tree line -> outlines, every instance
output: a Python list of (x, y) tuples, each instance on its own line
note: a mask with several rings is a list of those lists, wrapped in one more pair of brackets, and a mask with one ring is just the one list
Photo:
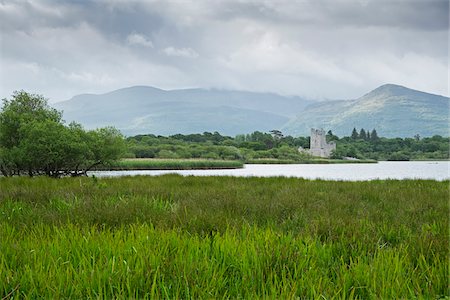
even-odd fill
[[(128, 157), (149, 158), (198, 158), (221, 159), (238, 159), (246, 161), (257, 159), (275, 159), (301, 161), (310, 158), (304, 153), (299, 153), (298, 148), (310, 148), (310, 137), (294, 137), (282, 134), (280, 130), (267, 133), (256, 131), (252, 133), (233, 137), (220, 135), (219, 132), (198, 134), (164, 136), (152, 135), (140, 135), (127, 138)], [(328, 131), (326, 137), (328, 141), (336, 141), (337, 147), (331, 157), (338, 159), (346, 157), (352, 157), (362, 159), (390, 160), (449, 159), (449, 137), (436, 136), (423, 138), (417, 136), (410, 138), (391, 138), (379, 137), (375, 128), (369, 132), (363, 130), (357, 131), (354, 129), (349, 136), (339, 137)], [(359, 135), (351, 135), (355, 131)]]
[[(237, 160), (248, 161), (262, 159), (286, 160), (300, 162), (311, 159), (310, 155), (298, 151), (298, 147), (309, 148), (310, 138), (285, 135), (279, 130), (264, 132), (257, 131), (232, 137), (222, 135), (217, 132), (207, 132), (194, 134), (163, 136), (151, 134), (133, 136), (125, 139), (118, 130), (112, 127), (101, 128), (94, 130), (85, 130), (80, 124), (73, 122), (67, 125), (62, 119), (62, 113), (50, 107), (47, 100), (42, 96), (19, 91), (14, 93), (11, 99), (3, 99), (3, 105), (0, 112), (0, 172), (3, 176), (24, 175), (46, 175), (52, 177), (84, 175), (97, 166), (110, 164), (123, 157), (134, 158), (195, 158)], [(336, 141), (337, 149), (332, 153), (332, 158), (356, 157), (360, 159), (393, 160), (448, 159), (450, 141), (448, 137), (437, 136), (421, 138), (418, 134), (411, 138), (390, 138), (380, 137), (375, 129), (368, 131), (354, 128), (349, 136), (339, 137), (328, 131), (326, 138), (330, 141)]]
[(85, 174), (95, 166), (109, 163), (120, 158), (125, 150), (125, 142), (119, 131), (112, 127), (101, 128), (94, 130), (84, 130), (80, 124), (73, 122), (66, 125), (62, 119), (62, 113), (50, 107), (47, 100), (41, 95), (30, 94), (23, 91), (14, 92), (12, 99), (3, 99), (3, 104), (0, 114), (0, 172), (4, 176), (22, 175), (26, 174), (30, 176), (45, 175), (52, 177), (69, 176), (77, 176)]
[(363, 140), (376, 142), (379, 138), (376, 129), (373, 129), (371, 132), (367, 131), (363, 128), (362, 127), (358, 134), (358, 132), (356, 128), (353, 128), (351, 135), (351, 138), (354, 140), (362, 139)]
[(450, 141), (449, 137), (443, 137), (439, 135), (422, 138), (417, 133), (414, 137), (400, 138), (390, 138), (380, 137), (375, 129), (369, 132), (363, 129), (358, 131), (355, 127), (349, 136), (340, 138), (334, 135), (329, 131), (327, 135), (327, 140), (337, 141), (337, 146), (336, 151), (332, 154), (332, 158), (352, 157), (358, 158), (380, 160), (428, 160), (439, 159), (448, 160), (450, 155)]

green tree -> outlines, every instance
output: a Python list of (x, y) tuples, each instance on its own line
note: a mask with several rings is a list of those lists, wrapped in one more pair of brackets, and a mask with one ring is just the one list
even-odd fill
[(11, 100), (4, 99), (2, 109), (0, 113), (0, 171), (5, 176), (28, 174), (30, 176), (43, 174), (54, 177), (65, 175), (77, 175), (84, 174), (94, 166), (101, 164), (107, 164), (119, 158), (124, 151), (124, 141), (122, 135), (115, 128), (104, 128), (87, 132), (78, 124), (72, 123), (65, 127), (61, 118), (61, 113), (49, 106), (46, 99), (39, 95), (30, 94), (21, 91), (14, 93)]
[(26, 131), (24, 128), (35, 122), (42, 122), (46, 121), (61, 122), (61, 113), (49, 107), (45, 98), (39, 95), (29, 94), (23, 91), (14, 92), (11, 100), (3, 99), (3, 105), (0, 114), (0, 148), (2, 148), (0, 162), (0, 170), (4, 176), (8, 176), (20, 173), (21, 170), (25, 170), (30, 174), (29, 158), (21, 147)]
[(281, 140), (284, 136), (280, 130), (271, 130), (270, 133), (272, 136), (274, 142), (274, 146), (277, 147), (281, 144), (280, 143)]
[(362, 128), (361, 129), (359, 134), (359, 138), (365, 140), (367, 139), (366, 131)]
[(24, 164), (29, 175), (38, 174), (44, 174), (53, 177), (57, 177), (64, 174), (69, 174), (83, 158), (83, 154), (82, 149), (87, 149), (79, 137), (72, 132), (70, 128), (65, 126), (61, 123), (50, 120), (45, 120), (40, 122), (36, 121), (30, 123), (22, 128), (23, 138), (19, 146)]
[(7, 148), (17, 147), (20, 143), (22, 138), (21, 127), (34, 121), (41, 121), (50, 120), (56, 122), (61, 122), (61, 113), (49, 106), (46, 99), (42, 95), (29, 94), (23, 91), (14, 92), (11, 100), (3, 99), (3, 104), (0, 116), (0, 145)]
[(356, 129), (357, 128), (353, 128), (351, 135), (351, 137), (354, 141), (355, 140), (359, 138), (359, 135)]
[(111, 163), (119, 158), (124, 154), (126, 149), (126, 145), (122, 135), (118, 130), (113, 127), (106, 127), (87, 132), (86, 137), (87, 135), (88, 146), (90, 151), (87, 157), (86, 161), (85, 172), (90, 170), (94, 167), (100, 165), (107, 165)]
[(379, 139), (376, 129), (373, 129), (370, 134), (370, 140), (373, 142), (375, 142), (379, 140)]
[(326, 135), (326, 139), (328, 142), (333, 141), (338, 141), (339, 139), (339, 137), (333, 134), (331, 130), (329, 130)]

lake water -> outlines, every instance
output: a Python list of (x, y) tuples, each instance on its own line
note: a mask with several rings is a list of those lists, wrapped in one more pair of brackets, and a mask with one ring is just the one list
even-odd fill
[(178, 174), (186, 176), (231, 176), (246, 177), (250, 176), (263, 177), (272, 177), (276, 176), (293, 177), (312, 179), (340, 180), (351, 181), (358, 181), (380, 179), (424, 179), (445, 180), (450, 179), (450, 162), (446, 161), (415, 161), (413, 162), (381, 162), (374, 164), (286, 164), (267, 165), (257, 164), (247, 165), (242, 169), (220, 170), (160, 170), (112, 171), (97, 171), (87, 173), (90, 175), (94, 175), (98, 177), (110, 177), (142, 175), (155, 176), (166, 174)]

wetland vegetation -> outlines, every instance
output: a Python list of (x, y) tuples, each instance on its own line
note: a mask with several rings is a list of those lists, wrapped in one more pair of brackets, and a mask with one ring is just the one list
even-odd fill
[(236, 160), (223, 160), (201, 159), (150, 159), (142, 158), (140, 159), (137, 158), (133, 159), (124, 159), (116, 161), (108, 165), (98, 167), (93, 170), (179, 170), (202, 169), (232, 169), (243, 168), (244, 165), (242, 161)]
[[(309, 137), (300, 137), (284, 136), (280, 130), (273, 130), (268, 133), (258, 132), (234, 137), (222, 136), (218, 132), (210, 133), (183, 135), (179, 134), (168, 137), (151, 135), (141, 135), (125, 139), (118, 130), (112, 127), (101, 128), (94, 130), (85, 130), (81, 125), (74, 122), (66, 125), (62, 119), (62, 113), (49, 106), (46, 99), (42, 96), (19, 91), (14, 93), (11, 100), (4, 99), (0, 115), (0, 173), (4, 176), (27, 175), (31, 176), (42, 175), (54, 177), (86, 175), (89, 170), (196, 169), (240, 168), (246, 163), (280, 164), (317, 163), (335, 163), (374, 162), (378, 160), (449, 159), (449, 139), (439, 136), (421, 139), (418, 135), (413, 138), (397, 139), (379, 138), (374, 128), (370, 133), (361, 128), (359, 134), (355, 128), (350, 137), (339, 138), (329, 131), (327, 135), (328, 141), (337, 141), (337, 148), (332, 154), (331, 159), (320, 159), (310, 156), (306, 151), (298, 151), (299, 147), (309, 148)], [(357, 158), (350, 160), (345, 160), (346, 157)]]
[[(245, 135), (239, 135), (235, 137), (223, 136), (218, 133), (208, 133), (183, 135), (179, 134), (167, 137), (149, 134), (136, 136), (127, 138), (127, 157), (134, 158), (189, 159), (193, 158), (232, 160), (241, 160), (247, 163), (259, 162), (292, 163), (320, 163), (325, 161), (310, 156), (298, 151), (298, 147), (309, 148), (309, 137), (301, 137), (283, 136), (280, 131), (274, 130), (270, 133), (256, 132)], [(345, 137), (335, 136), (330, 130), (327, 135), (327, 141), (336, 141), (337, 147), (330, 162), (338, 161), (345, 157), (352, 157), (368, 162), (378, 160), (448, 160), (450, 151), (449, 147), (450, 142), (449, 138), (437, 136), (423, 138), (417, 135), (410, 138), (389, 138), (379, 137), (374, 129), (370, 134), (363, 129), (358, 134), (355, 129), (352, 135)], [(356, 161), (344, 161), (348, 163)]]
[(285, 178), (186, 177), (175, 175), (154, 177), (90, 178), (72, 178), (54, 179), (43, 177), (30, 178), (26, 177), (0, 178), (0, 295), (4, 297), (85, 298), (90, 297), (113, 298), (306, 298), (361, 298), (365, 299), (396, 298), (438, 298), (448, 296), (449, 236), (448, 204), (449, 181), (408, 180), (398, 181), (342, 182)]

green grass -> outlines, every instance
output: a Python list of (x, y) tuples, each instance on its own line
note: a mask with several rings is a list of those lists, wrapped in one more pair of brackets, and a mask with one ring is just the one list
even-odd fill
[(276, 159), (253, 159), (245, 161), (246, 164), (344, 164), (353, 163), (351, 164), (358, 163), (377, 163), (377, 161), (369, 159), (353, 160), (334, 159), (316, 158), (304, 160), (298, 160)]
[(449, 236), (449, 181), (440, 182), (424, 180), (353, 182), (315, 181), (289, 178), (187, 177), (169, 175), (160, 177), (88, 178), (65, 178), (60, 180), (44, 178), (0, 178), (0, 297), (29, 298), (202, 298), (277, 298), (281, 299), (348, 298), (370, 299), (419, 298), (433, 299), (448, 296)]
[(202, 169), (232, 169), (243, 168), (243, 162), (235, 160), (218, 160), (196, 159), (123, 159), (110, 166), (108, 166), (97, 168), (97, 170), (179, 170)]

